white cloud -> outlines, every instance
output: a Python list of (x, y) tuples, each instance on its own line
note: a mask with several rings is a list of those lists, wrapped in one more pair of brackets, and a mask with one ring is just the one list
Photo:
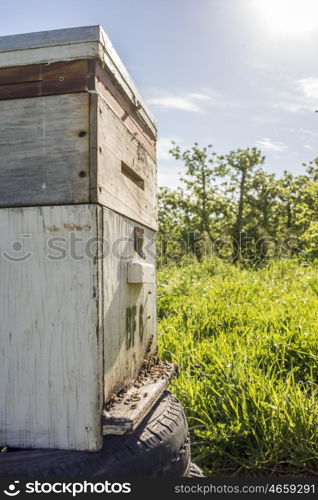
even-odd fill
[(305, 143), (304, 148), (309, 150), (312, 151), (315, 149), (312, 145), (306, 144)]
[(293, 113), (314, 112), (318, 107), (318, 77), (307, 77), (294, 81), (290, 90), (280, 93), (277, 101), (273, 103), (273, 106)]
[(227, 97), (212, 89), (209, 89), (204, 92), (195, 92), (181, 93), (177, 95), (166, 91), (159, 91), (157, 96), (150, 97), (147, 101), (147, 104), (168, 110), (175, 110), (199, 113), (204, 112), (207, 107), (211, 107), (215, 108), (228, 110), (232, 108), (237, 108), (241, 106), (240, 103), (231, 100)]
[(187, 94), (188, 98), (196, 100), (207, 101), (205, 100), (209, 100), (212, 98), (209, 95), (200, 93), (195, 93), (189, 93)]
[(301, 133), (301, 134), (310, 136), (312, 138), (316, 138), (318, 137), (318, 133), (312, 131), (307, 129), (305, 129), (301, 127), (300, 129), (299, 127), (299, 133)]
[(317, 104), (318, 102), (318, 78), (316, 77), (308, 77), (310, 78), (305, 78), (298, 80), (297, 84), (302, 93), (308, 98), (310, 99), (314, 99)]
[(265, 138), (258, 140), (256, 144), (261, 150), (272, 152), (281, 152), (286, 150), (287, 148), (286, 144), (282, 142), (276, 141), (272, 141), (272, 140), (268, 138)]
[(148, 99), (147, 102), (150, 105), (157, 106), (166, 109), (175, 110), (179, 110), (191, 112), (201, 112), (201, 108), (198, 104), (198, 101), (206, 101), (210, 99), (208, 95), (193, 93), (189, 93), (181, 96), (171, 95), (165, 95)]

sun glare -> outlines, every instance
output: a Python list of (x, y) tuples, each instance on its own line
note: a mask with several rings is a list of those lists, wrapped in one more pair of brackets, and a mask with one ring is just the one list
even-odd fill
[(289, 35), (305, 35), (318, 29), (318, 0), (257, 0), (257, 7), (261, 17), (261, 21), (268, 30), (276, 34)]

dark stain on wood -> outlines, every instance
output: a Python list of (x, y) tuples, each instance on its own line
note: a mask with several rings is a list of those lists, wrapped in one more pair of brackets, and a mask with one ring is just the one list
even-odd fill
[(39, 82), (43, 80), (43, 64), (36, 64), (34, 65), (26, 66), (22, 68), (20, 67), (1, 68), (0, 73), (0, 85), (2, 86), (18, 84), (26, 83), (27, 82), (32, 83)]
[[(14, 67), (0, 68), (0, 100), (14, 99), (83, 92), (100, 92), (109, 105), (131, 132), (135, 135), (155, 161), (156, 154), (155, 143), (156, 139), (153, 133), (139, 115), (138, 108), (130, 101), (116, 82), (110, 70), (101, 66), (99, 62), (93, 59), (83, 59), (65, 62), (45, 63)], [(80, 137), (84, 137), (84, 131), (80, 131)]]
[(105, 89), (109, 91), (116, 101), (121, 107), (124, 112), (121, 119), (125, 122), (128, 117), (132, 117), (137, 126), (141, 129), (142, 133), (146, 135), (149, 142), (154, 146), (155, 144), (156, 138), (153, 133), (138, 114), (138, 107), (133, 105), (130, 101), (127, 100), (120, 87), (114, 80), (113, 76), (111, 72), (107, 67), (103, 68), (98, 61), (95, 61), (95, 76), (96, 80), (102, 84)]
[(44, 63), (26, 66), (18, 67), (0, 68), (0, 100), (44, 96), (57, 94), (72, 93), (94, 90), (94, 61), (88, 60), (78, 60), (67, 62), (60, 62), (49, 64)]

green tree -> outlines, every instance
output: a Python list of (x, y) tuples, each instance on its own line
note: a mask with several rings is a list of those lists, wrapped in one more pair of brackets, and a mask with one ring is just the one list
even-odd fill
[(190, 149), (183, 151), (174, 143), (170, 152), (175, 159), (182, 160), (185, 166), (185, 172), (181, 179), (188, 197), (188, 201), (187, 210), (193, 214), (192, 221), (192, 229), (196, 230), (201, 234), (206, 233), (211, 241), (213, 239), (215, 224), (218, 215), (222, 214), (220, 199), (216, 182), (215, 158), (216, 154), (212, 149), (211, 145), (200, 149), (197, 143)]
[(253, 261), (257, 258), (262, 259), (277, 255), (280, 250), (280, 245), (278, 239), (278, 229), (279, 225), (278, 206), (279, 202), (278, 195), (278, 183), (275, 174), (270, 174), (258, 168), (251, 177), (248, 187), (246, 197), (245, 222), (244, 229), (252, 242), (251, 249), (247, 248), (248, 255), (253, 257)]
[(244, 228), (244, 221), (246, 201), (251, 185), (252, 176), (256, 168), (263, 164), (265, 160), (265, 156), (263, 156), (261, 151), (254, 147), (253, 148), (239, 149), (231, 151), (227, 154), (219, 157), (219, 171), (222, 176), (228, 176), (230, 180), (229, 189), (237, 199), (237, 203), (232, 230), (233, 246), (233, 262), (239, 261), (241, 254), (241, 238)]
[(245, 259), (252, 260), (280, 255), (282, 250), (289, 255), (305, 250), (310, 258), (318, 258), (318, 159), (314, 159), (306, 165), (306, 174), (295, 176), (286, 171), (280, 179), (262, 169), (265, 158), (261, 151), (255, 148), (238, 149), (218, 157), (210, 146), (201, 149), (196, 142), (192, 148), (182, 151), (180, 147), (173, 143), (171, 153), (174, 158), (183, 162), (186, 170), (180, 180), (184, 186), (175, 190), (161, 188), (159, 198), (159, 237), (163, 261), (180, 258), (180, 254), (191, 253), (201, 260), (207, 248), (207, 242), (221, 256), (234, 262)]
[(300, 176), (298, 184), (298, 197), (299, 201), (297, 214), (298, 218), (298, 226), (300, 226), (302, 243), (308, 257), (312, 259), (318, 259), (318, 157), (306, 164), (306, 175)]
[(159, 264), (165, 264), (169, 260), (179, 260), (182, 256), (185, 250), (186, 240), (185, 235), (191, 226), (191, 220), (192, 214), (188, 207), (189, 201), (182, 189), (172, 190), (166, 187), (159, 188), (158, 201), (158, 241), (157, 243)]

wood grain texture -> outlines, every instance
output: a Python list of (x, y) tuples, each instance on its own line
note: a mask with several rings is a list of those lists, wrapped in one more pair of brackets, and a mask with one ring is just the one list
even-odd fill
[(87, 93), (75, 94), (3, 101), (0, 102), (0, 206), (4, 207), (13, 206), (26, 206), (71, 203), (83, 203), (89, 201), (89, 153), (88, 149), (89, 135), (89, 97)]
[(35, 64), (23, 66), (0, 68), (0, 100), (11, 99), (90, 91), (94, 93), (99, 92), (127, 127), (139, 140), (155, 161), (156, 158), (156, 137), (140, 116), (137, 108), (125, 97), (116, 84), (113, 74), (106, 67), (102, 68), (97, 61), (90, 59), (63, 62)]
[[(9, 446), (26, 447), (95, 450), (102, 446), (100, 421), (102, 381), (101, 363), (102, 355), (99, 315), (98, 274), (96, 249), (90, 244), (91, 257), (85, 257), (84, 248), (97, 233), (97, 207), (86, 205), (68, 206), (0, 209), (1, 250), (0, 261), (0, 337), (1, 341), (0, 358), (0, 442)], [(24, 248), (18, 251), (12, 248), (13, 243), (23, 241)], [(64, 258), (58, 258), (62, 253), (57, 247), (62, 248), (65, 253)], [(79, 239), (76, 244), (72, 244), (72, 235)], [(16, 260), (29, 254), (29, 258), (23, 261)], [(53, 243), (52, 238), (60, 238)], [(48, 246), (50, 241), (54, 248)]]
[[(157, 193), (157, 171), (156, 164), (134, 135), (126, 127), (101, 96), (98, 96), (98, 108), (97, 141), (98, 147), (97, 170), (97, 199), (99, 203), (118, 212), (155, 230), (157, 229)], [(121, 166), (122, 162), (135, 172), (144, 182), (144, 189), (142, 189), (126, 176), (122, 172)]]
[(155, 161), (156, 159), (156, 133), (147, 126), (136, 109), (129, 100), (125, 99), (124, 95), (120, 91), (113, 80), (112, 76), (107, 69), (102, 69), (100, 65), (96, 61), (95, 65), (96, 85), (96, 90), (104, 99), (116, 114), (123, 122), (130, 131), (135, 135)]
[[(105, 251), (109, 249), (107, 255), (103, 260), (103, 284), (104, 296), (103, 300), (104, 316), (104, 343), (105, 347), (104, 360), (104, 396), (106, 401), (113, 392), (117, 392), (132, 381), (137, 375), (147, 352), (154, 352), (157, 344), (156, 324), (157, 320), (156, 301), (156, 283), (136, 284), (128, 284), (128, 262), (138, 258), (134, 249), (134, 227), (139, 224), (108, 209), (103, 208), (103, 240), (105, 244)], [(155, 232), (145, 227), (145, 234), (144, 251), (146, 255), (146, 262), (155, 264)]]
[(131, 77), (125, 67), (117, 53), (113, 47), (111, 42), (107, 35), (101, 26), (100, 27), (99, 37), (101, 42), (99, 46), (99, 60), (110, 70), (120, 87), (132, 102), (138, 109), (140, 115), (149, 128), (153, 131), (154, 136), (156, 136), (156, 123), (152, 114), (143, 100)]
[(41, 64), (19, 67), (0, 68), (0, 100), (42, 96), (58, 94), (65, 94), (74, 92), (83, 92), (89, 90), (94, 90), (95, 86), (94, 69), (94, 63), (90, 60), (74, 60), (76, 61), (54, 63), (50, 64)]
[(91, 92), (89, 96), (89, 160), (90, 167), (89, 188), (89, 198), (91, 203), (97, 203), (98, 199), (97, 192), (97, 175), (98, 153), (98, 111), (98, 96), (95, 92)]
[(157, 178), (156, 164), (140, 139), (140, 135), (133, 133), (127, 126), (126, 120), (119, 116), (102, 96), (93, 92), (87, 92), (43, 97), (0, 101), (0, 207), (70, 204), (75, 203), (98, 203), (114, 210), (153, 229), (157, 228), (156, 200)]
[[(128, 262), (136, 257), (133, 235), (136, 223), (104, 207), (83, 204), (77, 205), (0, 209), (0, 343), (0, 444), (16, 447), (57, 448), (63, 449), (98, 450), (102, 442), (101, 414), (104, 403), (114, 391), (119, 391), (133, 380), (138, 374), (146, 354), (152, 354), (156, 348), (156, 283), (128, 284)], [(146, 262), (154, 264), (155, 256), (154, 232), (144, 227)]]
[(28, 33), (9, 35), (0, 37), (0, 52), (7, 51), (18, 51), (33, 48), (44, 47), (52, 45), (63, 45), (71, 43), (79, 43), (99, 40), (100, 34), (100, 25), (94, 25), (90, 26), (59, 29), (54, 30)]
[(20, 50), (0, 51), (0, 67), (21, 66), (43, 63), (52, 63), (62, 61), (69, 61), (78, 59), (95, 58), (99, 58), (99, 43), (95, 42), (85, 42), (81, 43), (71, 43), (63, 45), (56, 45), (22, 49)]
[(22, 66), (5, 68), (0, 68), (0, 85), (2, 86), (10, 84), (14, 84), (30, 82), (38, 82), (42, 81), (43, 77), (43, 65), (39, 64), (40, 65), (33, 65), (28, 66), (20, 67)]
[(156, 126), (154, 118), (141, 97), (133, 81), (102, 27), (98, 25), (79, 28), (67, 29), (0, 37), (0, 67), (24, 65), (45, 62), (50, 62), (89, 58), (98, 58), (109, 70), (113, 74), (113, 78), (126, 96), (137, 109), (142, 119), (156, 136)]

